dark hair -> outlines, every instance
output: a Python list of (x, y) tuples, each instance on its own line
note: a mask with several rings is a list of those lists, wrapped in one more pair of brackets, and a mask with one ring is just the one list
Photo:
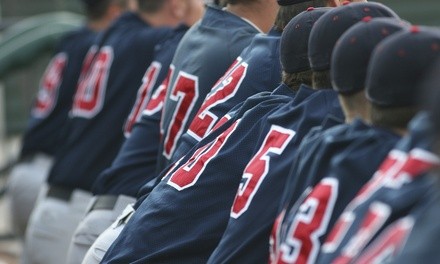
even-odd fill
[(154, 13), (160, 10), (164, 5), (166, 1), (167, 0), (138, 0), (138, 7), (141, 12), (148, 13)]
[(313, 88), (318, 89), (332, 89), (332, 84), (331, 80), (330, 71), (329, 70), (325, 70), (323, 71), (313, 71), (312, 81), (313, 85)]
[(303, 72), (292, 73), (282, 72), (282, 82), (291, 88), (292, 90), (297, 91), (301, 85), (302, 84), (304, 84), (310, 86), (312, 85), (312, 72), (311, 70), (301, 71)]
[(124, 8), (126, 8), (128, 4), (126, 0), (101, 0), (99, 1), (95, 1), (91, 2), (89, 1), (85, 1), (85, 6), (87, 17), (92, 20), (96, 20), (101, 18), (106, 14), (110, 4), (114, 3)]
[(419, 110), (418, 107), (384, 107), (372, 104), (371, 109), (371, 121), (373, 125), (380, 126), (390, 128), (402, 129), (406, 129), (408, 124), (412, 118), (416, 115)]
[(282, 32), (285, 26), (289, 23), (292, 18), (296, 16), (300, 13), (304, 11), (309, 7), (325, 7), (327, 4), (327, 0), (310, 0), (312, 1), (302, 2), (304, 3), (295, 4), (287, 6), (280, 6), (274, 25), (275, 25), (275, 29), (281, 32)]

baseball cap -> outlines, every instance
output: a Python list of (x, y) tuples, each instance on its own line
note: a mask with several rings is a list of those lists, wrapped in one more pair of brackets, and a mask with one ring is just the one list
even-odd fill
[(314, 71), (321, 71), (328, 70), (330, 66), (331, 57), (335, 44), (341, 35), (349, 28), (366, 17), (391, 17), (398, 18), (397, 14), (389, 8), (382, 4), (374, 2), (362, 3), (356, 2), (346, 4), (343, 6), (335, 8), (325, 14), (318, 20), (310, 35), (309, 46), (309, 57), (311, 66)]
[(333, 51), (330, 70), (333, 87), (338, 93), (345, 94), (352, 94), (364, 90), (368, 65), (371, 55), (376, 45), (384, 39), (401, 30), (410, 27), (407, 23), (395, 18), (375, 18), (368, 17), (357, 23), (346, 31), (338, 40)]
[(286, 26), (283, 32), (280, 43), (280, 57), (283, 70), (288, 73), (293, 73), (303, 71), (310, 69), (310, 66), (308, 58), (308, 43), (311, 30), (314, 24), (323, 14), (331, 9), (326, 7), (316, 8), (311, 7), (294, 17)]
[(312, 1), (310, 0), (277, 0), (278, 4), (281, 6), (287, 6), (301, 3), (306, 2)]
[(421, 92), (419, 88), (426, 74), (440, 56), (440, 30), (435, 28), (427, 27), (412, 26), (410, 30), (397, 33), (381, 42), (374, 50), (368, 68), (366, 86), (367, 97), (373, 104), (384, 107), (403, 107), (416, 106), (418, 102), (418, 98)]

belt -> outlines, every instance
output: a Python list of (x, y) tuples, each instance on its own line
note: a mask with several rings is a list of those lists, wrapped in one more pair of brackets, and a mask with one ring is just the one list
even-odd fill
[(50, 185), (46, 196), (58, 199), (65, 201), (69, 201), (71, 197), (74, 190), (72, 189), (56, 186)]
[(118, 197), (113, 195), (100, 195), (99, 197), (98, 195), (89, 210), (89, 212), (95, 210), (112, 210), (114, 207), (118, 199)]

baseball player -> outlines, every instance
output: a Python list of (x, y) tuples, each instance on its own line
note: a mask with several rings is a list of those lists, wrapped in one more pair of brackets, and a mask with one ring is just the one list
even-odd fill
[[(421, 207), (418, 217), (414, 220), (414, 224), (410, 234), (399, 241), (405, 246), (397, 250), (399, 253), (391, 263), (432, 263), (436, 261), (440, 258), (437, 245), (438, 245), (440, 226), (438, 222), (439, 210), (438, 171), (434, 170), (431, 174), (435, 179), (436, 183), (431, 187), (434, 189), (431, 193), (430, 201), (425, 204), (419, 203)], [(424, 103), (428, 102), (429, 117), (422, 113), (414, 127), (426, 127), (425, 136), (433, 136), (434, 146), (433, 152), (439, 156), (440, 152), (438, 146), (440, 132), (439, 105), (440, 96), (438, 87), (440, 64), (436, 63), (433, 70), (430, 74), (428, 80), (424, 86), (425, 90)], [(387, 238), (385, 231), (383, 237)], [(393, 226), (387, 229), (393, 230)]]
[(175, 51), (180, 40), (189, 28), (193, 24), (203, 15), (204, 7), (202, 0), (185, 0), (183, 22), (162, 42), (156, 46), (153, 61), (148, 68), (143, 78), (143, 83), (139, 89), (136, 101), (129, 116), (124, 125), (126, 139), (111, 166), (100, 174), (94, 184), (93, 191), (95, 196), (85, 218), (81, 220), (72, 239), (69, 250), (67, 263), (78, 263), (82, 261), (87, 251), (99, 235), (115, 221), (117, 217), (127, 205), (134, 202), (138, 190), (148, 178), (154, 175), (160, 136), (159, 131), (159, 125), (162, 106), (165, 93), (165, 85), (160, 85), (167, 75), (169, 67)]
[[(135, 196), (137, 191), (144, 183), (157, 175), (150, 172), (144, 173), (152, 167), (145, 163), (144, 159), (150, 160), (152, 166), (156, 160), (157, 156), (152, 156), (154, 151), (147, 153), (148, 157), (146, 155), (141, 158), (139, 150), (144, 146), (139, 146), (137, 142), (131, 139), (132, 135), (127, 143), (121, 151), (125, 151), (120, 155), (125, 155), (123, 162), (118, 164), (119, 168), (123, 170), (119, 172), (110, 170), (103, 173), (95, 185), (97, 193), (102, 194), (120, 194), (123, 192)], [(232, 43), (228, 48), (235, 53), (243, 43), (244, 40), (248, 38), (248, 32), (254, 32), (252, 36), (256, 33), (255, 28), (247, 22), (229, 12), (219, 10), (218, 7), (210, 6), (204, 18), (200, 23), (202, 25), (196, 25), (194, 32), (190, 31), (189, 34), (197, 35), (205, 30), (203, 29), (212, 24), (216, 24), (219, 19), (231, 20), (230, 22), (226, 21), (228, 25), (243, 29), (246, 34), (236, 43)], [(191, 42), (197, 39), (198, 45), (202, 44), (207, 50), (203, 52), (208, 52), (214, 47), (221, 45), (224, 50), (223, 44), (218, 43), (220, 38), (212, 38), (205, 32), (201, 34), (207, 36), (203, 38), (185, 37), (188, 46), (192, 46)], [(102, 248), (108, 248), (109, 244), (104, 233), (92, 247), (85, 259), (90, 259), (94, 251), (100, 253)], [(190, 58), (185, 55), (185, 60), (196, 60), (200, 63), (209, 65), (200, 69), (196, 68), (200, 74), (208, 74), (208, 70), (212, 68), (213, 64), (206, 60), (199, 60), (205, 56)], [(249, 9), (255, 5), (259, 8), (267, 7), (267, 3), (249, 3), (245, 4), (237, 3), (228, 7), (232, 10), (236, 10), (242, 7)], [(223, 28), (216, 25), (216, 30), (219, 36), (230, 33)], [(161, 88), (165, 89), (172, 86), (168, 84), (169, 80), (165, 80)], [(127, 166), (135, 163), (139, 164), (139, 170), (137, 171), (132, 167)], [(142, 131), (138, 133), (138, 138), (143, 140), (145, 136)], [(257, 24), (266, 25), (265, 18), (260, 21), (256, 20)], [(229, 54), (222, 59), (229, 60)], [(171, 74), (174, 66), (172, 66), (169, 74)], [(152, 144), (148, 143), (150, 149)], [(96, 247), (101, 250), (95, 250)], [(114, 238), (110, 239), (111, 243)], [(119, 161), (116, 160), (114, 164)], [(247, 7), (248, 4), (252, 5)], [(99, 256), (94, 257), (99, 258)]]
[[(180, 5), (182, 1), (172, 0), (162, 1), (138, 0), (139, 11), (123, 14), (110, 28), (100, 35), (96, 43), (90, 50), (85, 62), (84, 75), (80, 76), (70, 115), (68, 137), (57, 153), (56, 160), (48, 178), (49, 187), (45, 196), (33, 211), (29, 228), (26, 234), (25, 253), (29, 262), (60, 263), (66, 260), (67, 251), (72, 234), (85, 212), (91, 197), (92, 184), (101, 171), (110, 165), (124, 138), (121, 128), (134, 102), (146, 66), (151, 64), (155, 46), (172, 30), (168, 26), (175, 26), (180, 20), (180, 14), (172, 7)], [(54, 254), (47, 254), (50, 250)]]
[[(279, 44), (279, 36), (288, 21), (300, 12), (311, 6), (318, 7), (322, 5), (322, 1), (288, 1), (277, 1), (281, 7), (278, 13), (276, 21), (274, 26), (268, 35), (257, 35), (251, 44), (236, 60), (225, 75), (217, 83), (208, 95), (189, 126), (187, 132), (183, 134), (173, 154), (172, 161), (176, 161), (212, 130), (216, 123), (232, 108), (252, 95), (276, 86), (280, 82), (281, 76), (281, 71), (279, 63), (279, 52), (278, 48)], [(337, 1), (326, 1), (325, 5), (329, 7), (339, 6), (341, 4)], [(295, 9), (291, 10), (282, 7), (293, 5), (291, 4), (295, 4)], [(259, 60), (258, 64), (253, 62)]]
[(23, 137), (19, 163), (15, 165), (9, 177), (8, 190), (11, 200), (11, 209), (12, 222), (16, 231), (20, 236), (24, 236), (25, 229), (31, 212), (37, 199), (39, 189), (45, 180), (52, 164), (55, 153), (63, 141), (68, 113), (72, 105), (73, 96), (76, 88), (76, 82), (79, 77), (83, 59), (94, 40), (97, 32), (106, 28), (115, 17), (119, 15), (124, 6), (122, 1), (88, 1), (83, 1), (87, 17), (87, 23), (81, 28), (65, 35), (60, 42), (52, 59), (47, 67), (41, 80), (38, 93), (30, 115), (28, 126)]
[[(428, 190), (433, 183), (431, 177), (426, 177), (425, 172), (434, 166), (438, 166), (440, 161), (437, 156), (432, 153), (432, 137), (426, 136), (426, 126), (417, 120), (410, 125), (410, 133), (400, 141), (370, 180), (357, 194), (355, 198), (350, 202), (333, 227), (321, 249), (317, 263), (373, 263), (388, 260), (396, 253), (407, 234), (413, 223), (411, 212), (418, 203), (425, 203)], [(413, 113), (419, 109), (416, 98), (419, 93), (418, 86), (425, 74), (440, 56), (440, 52), (436, 47), (440, 45), (440, 31), (414, 26), (409, 30), (397, 33), (381, 42), (373, 52), (368, 71), (366, 87), (368, 97), (374, 108), (378, 108), (391, 113), (401, 110), (405, 106), (409, 108), (408, 112)], [(372, 241), (381, 233), (390, 234), (384, 229), (398, 219), (403, 220), (398, 225), (399, 237), (387, 242), (382, 248), (373, 247)]]
[[(332, 56), (331, 74), (334, 88), (339, 94), (339, 99), (344, 111), (346, 124), (329, 128), (329, 122), (325, 123), (322, 127), (314, 129), (303, 141), (293, 164), (295, 164), (289, 175), (281, 203), (283, 207), (271, 236), (271, 263), (286, 263), (305, 262), (314, 263), (321, 244), (326, 238), (327, 228), (331, 227), (343, 209), (375, 171), (399, 138), (398, 133), (406, 124), (397, 125), (391, 122), (382, 122), (390, 119), (378, 119), (377, 115), (370, 118), (369, 108), (364, 93), (365, 82), (368, 63), (371, 53), (376, 45), (385, 38), (405, 28), (398, 19), (382, 18), (372, 19), (368, 17), (364, 21), (358, 23), (346, 31), (339, 39)], [(371, 122), (372, 126), (365, 124), (363, 120)], [(322, 26), (329, 21), (320, 21)], [(305, 220), (308, 216), (312, 221)], [(387, 112), (381, 114), (386, 117)], [(329, 14), (328, 18), (334, 17)]]
[(165, 101), (161, 123), (161, 130), (162, 136), (158, 162), (158, 173), (167, 166), (176, 148), (179, 144), (179, 138), (186, 130), (209, 92), (216, 82), (220, 78), (257, 33), (267, 33), (273, 25), (278, 8), (277, 2), (273, 0), (266, 1), (260, 0), (253, 1), (240, 0), (236, 1), (225, 1), (229, 4), (222, 10), (210, 6), (201, 22), (194, 26), (183, 39), (177, 50), (170, 69), (172, 72)]
[[(214, 137), (216, 130), (203, 139), (192, 151), (181, 160), (177, 166), (164, 175), (163, 179), (138, 205), (137, 210), (132, 216), (115, 242), (104, 257), (103, 263), (132, 262), (164, 262), (195, 263), (206, 262), (208, 258), (220, 239), (229, 217), (229, 211), (242, 175), (247, 163), (257, 150), (255, 143), (260, 143), (260, 132), (265, 126), (263, 119), (281, 105), (285, 105), (292, 101), (295, 94), (294, 89), (298, 89), (298, 82), (289, 82), (290, 87), (284, 84), (275, 90), (272, 97), (261, 103), (245, 113), (242, 118), (236, 117), (224, 125), (231, 125), (218, 136)], [(289, 135), (280, 134), (281, 139), (286, 140), (292, 139)], [(307, 50), (307, 45), (297, 45), (303, 47), (301, 51)], [(308, 65), (307, 57), (301, 61)], [(293, 78), (293, 73), (285, 75)], [(160, 234), (154, 231), (160, 229)], [(134, 244), (134, 239), (140, 243)]]
[[(293, 158), (303, 137), (314, 126), (319, 125), (330, 115), (339, 119), (343, 118), (336, 94), (332, 90), (324, 88), (332, 86), (322, 77), (329, 68), (329, 59), (325, 59), (327, 54), (331, 52), (336, 40), (348, 26), (360, 20), (363, 15), (363, 9), (369, 8), (371, 16), (394, 16), (395, 14), (382, 6), (374, 4), (353, 4), (353, 7), (343, 6), (327, 12), (333, 14), (340, 12), (351, 18), (347, 20), (341, 15), (338, 24), (322, 23), (318, 20), (311, 32), (308, 49), (313, 72), (322, 71), (314, 77), (314, 90), (309, 90), (304, 86), (298, 91), (293, 103), (279, 109), (267, 118), (266, 131), (270, 132), (274, 129), (292, 131), (294, 138), (284, 146), (277, 146), (282, 152), (274, 147), (265, 149), (261, 148), (248, 164), (245, 170), (232, 207), (228, 225), (218, 246), (210, 258), (209, 263), (216, 263), (225, 261), (234, 262), (256, 262), (260, 259), (268, 259), (268, 245), (271, 226), (276, 217), (278, 208), (272, 204), (279, 202)], [(291, 21), (293, 30), (298, 31), (308, 27), (303, 25), (313, 25), (313, 10), (296, 17)], [(291, 38), (286, 44), (291, 46), (298, 38)], [(325, 34), (321, 34), (320, 26), (326, 27)], [(257, 249), (256, 252), (250, 253), (251, 249)], [(321, 18), (328, 17), (325, 13)]]

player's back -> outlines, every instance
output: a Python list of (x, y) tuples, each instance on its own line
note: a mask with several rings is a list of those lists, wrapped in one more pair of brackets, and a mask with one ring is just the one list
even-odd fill
[(117, 195), (121, 194), (136, 197), (137, 193), (142, 185), (156, 176), (155, 171), (160, 138), (160, 130), (159, 126), (165, 92), (165, 85), (161, 84), (166, 78), (168, 74), (168, 70), (175, 51), (180, 40), (188, 29), (186, 25), (181, 25), (174, 30), (167, 39), (156, 46), (154, 60), (150, 65), (143, 78), (143, 83), (138, 92), (138, 98), (125, 124), (125, 131), (126, 139), (111, 166), (103, 171), (96, 181), (93, 187), (94, 193), (100, 195), (108, 194)]
[[(409, 214), (418, 202), (424, 200), (433, 183), (431, 179), (425, 173), (434, 166), (439, 165), (439, 158), (431, 152), (433, 139), (429, 134), (429, 125), (426, 121), (426, 117), (419, 116), (411, 122), (410, 133), (399, 141), (394, 149), (390, 151), (387, 157), (371, 179), (361, 189), (341, 214), (327, 238), (321, 249), (317, 263), (329, 263), (335, 259), (355, 260), (359, 255), (373, 240), (377, 235), (396, 220)], [(368, 236), (362, 236), (363, 232), (367, 232)], [(369, 222), (365, 219), (375, 219)]]
[(22, 158), (40, 152), (53, 156), (63, 142), (65, 133), (68, 114), (71, 108), (74, 94), (76, 90), (76, 84), (80, 74), (82, 63), (90, 47), (94, 42), (97, 34), (86, 27), (83, 27), (79, 29), (69, 33), (60, 41), (55, 54), (47, 68), (40, 82), (39, 90), (31, 113), (28, 125), (23, 138), (21, 154)]
[[(149, 194), (147, 189), (141, 189), (140, 193), (145, 195), (139, 199), (135, 213), (115, 243), (114, 250), (110, 249), (110, 255), (106, 262), (129, 262), (138, 261), (138, 263), (153, 262), (198, 263), (205, 262), (218, 242), (226, 225), (236, 189), (240, 182), (242, 170), (258, 146), (247, 144), (249, 139), (257, 139), (262, 125), (260, 118), (274, 111), (277, 107), (290, 101), (295, 93), (284, 85), (284, 93), (267, 98), (235, 120), (231, 119), (221, 134), (214, 138), (215, 131), (200, 142), (173, 168), (168, 173), (160, 176), (161, 180), (155, 188)], [(141, 243), (131, 244), (132, 239), (140, 239)], [(160, 236), (156, 230), (162, 230)]]
[(193, 26), (183, 38), (177, 50), (171, 66), (172, 73), (165, 102), (161, 124), (163, 136), (159, 153), (158, 173), (168, 164), (179, 141), (180, 137), (186, 130), (202, 103), (204, 99), (215, 83), (224, 73), (245, 47), (249, 45), (253, 37), (258, 31), (255, 27), (241, 18), (227, 11), (212, 7), (208, 7), (202, 20)]
[(241, 172), (241, 179), (230, 214), (229, 222), (222, 239), (210, 258), (209, 263), (241, 262), (246, 263), (257, 263), (268, 259), (268, 243), (271, 226), (277, 214), (278, 209), (276, 205), (280, 199), (293, 158), (302, 139), (312, 127), (320, 125), (328, 114), (344, 118), (335, 92), (329, 89), (315, 90), (302, 85), (293, 100), (269, 115), (262, 121), (264, 125), (257, 141), (248, 142), (248, 144), (255, 144), (259, 149)]
[(279, 46), (281, 33), (273, 29), (267, 34), (257, 34), (253, 39), (251, 43), (240, 55), (230, 67), (228, 71), (221, 77), (213, 87), (204, 100), (201, 106), (188, 128), (187, 132), (183, 134), (178, 145), (171, 161), (176, 161), (181, 157), (198, 142), (207, 135), (221, 118), (236, 105), (244, 101), (251, 96), (260, 92), (267, 91), (271, 92), (273, 88), (278, 86), (281, 81), (281, 67), (279, 59)]
[[(277, 224), (274, 228), (271, 239), (272, 244), (271, 262), (283, 261), (287, 263), (292, 263), (300, 259), (314, 262), (321, 243), (325, 240), (328, 228), (332, 226), (343, 210), (360, 189), (372, 176), (383, 160), (400, 137), (396, 134), (383, 128), (373, 127), (365, 124), (360, 120), (355, 120), (350, 124), (345, 124), (334, 127), (322, 132), (319, 137), (315, 138), (313, 144), (303, 144), (298, 152), (304, 152), (308, 154), (296, 156), (302, 158), (306, 157), (313, 161), (295, 160), (295, 163), (301, 162), (302, 166), (294, 167), (290, 173), (281, 202), (282, 211)], [(311, 216), (314, 220), (312, 224), (302, 220), (310, 211), (314, 212)], [(316, 236), (320, 240), (310, 244), (312, 236)], [(297, 241), (304, 246), (299, 246), (293, 241)], [(312, 151), (306, 148), (313, 146)], [(296, 257), (294, 253), (299, 253)]]
[[(151, 63), (155, 46), (170, 30), (163, 28), (153, 28), (146, 24), (136, 13), (126, 13), (119, 18), (107, 31), (103, 32), (98, 40), (98, 45), (89, 50), (92, 56), (90, 69), (80, 79), (71, 112), (70, 128), (66, 143), (57, 155), (55, 164), (49, 176), (49, 183), (67, 188), (78, 188), (86, 190), (90, 190), (95, 179), (103, 169), (109, 166), (116, 155), (124, 139), (122, 127), (136, 96), (136, 92), (140, 84), (146, 66)], [(98, 46), (100, 51), (95, 53)]]

